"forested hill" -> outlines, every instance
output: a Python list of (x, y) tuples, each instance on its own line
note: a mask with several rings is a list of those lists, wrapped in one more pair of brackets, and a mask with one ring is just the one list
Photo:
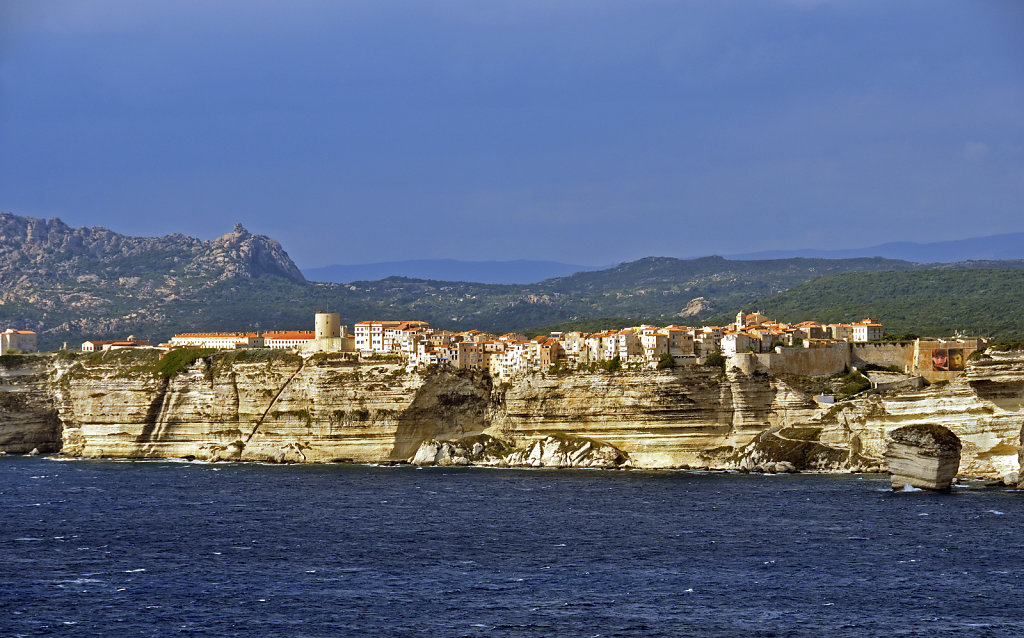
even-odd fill
[[(902, 274), (935, 273), (964, 281), (963, 271), (994, 265), (1020, 269), (1024, 262), (969, 262), (931, 266), (881, 258), (747, 260), (645, 258), (600, 271), (584, 272), (527, 285), (507, 285), (400, 278), (342, 284), (307, 282), (277, 241), (250, 233), (240, 226), (217, 240), (205, 241), (183, 235), (154, 238), (128, 237), (103, 228), (72, 229), (59, 220), (41, 220), (0, 213), (0, 325), (39, 331), (41, 347), (50, 348), (91, 338), (135, 336), (161, 342), (176, 332), (310, 328), (315, 310), (336, 310), (347, 325), (366, 319), (422, 318), (443, 329), (522, 330), (552, 325), (598, 327), (597, 317), (625, 324), (643, 322), (700, 324), (760, 305), (767, 311), (774, 296), (826, 275), (834, 288), (857, 282), (860, 298), (850, 306), (801, 301), (811, 313), (823, 308), (852, 313), (842, 321), (873, 313), (892, 325), (887, 313), (863, 300), (891, 292), (871, 290), (872, 283)], [(975, 289), (992, 279), (990, 305), (1014, 292), (999, 285), (1001, 271), (988, 269), (969, 272)], [(933, 326), (960, 327), (946, 314), (929, 313)], [(905, 314), (908, 325), (921, 321), (911, 307)], [(986, 322), (985, 313), (972, 304), (978, 322)], [(880, 273), (844, 280), (846, 273)], [(979, 302), (983, 294), (964, 297)], [(1011, 329), (994, 326), (985, 332)]]
[[(780, 321), (797, 322), (811, 319), (827, 322), (849, 321), (871, 316), (882, 319), (888, 332), (894, 334), (913, 333), (922, 336), (950, 336), (957, 332), (974, 336), (991, 336), (999, 339), (1016, 341), (1024, 338), (1024, 269), (951, 269), (872, 273), (847, 273), (822, 277), (801, 284), (785, 292), (758, 300), (751, 306)], [(727, 313), (710, 319), (722, 323), (733, 320)]]

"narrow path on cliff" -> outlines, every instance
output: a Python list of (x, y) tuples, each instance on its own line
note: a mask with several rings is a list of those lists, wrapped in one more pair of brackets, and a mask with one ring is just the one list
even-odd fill
[(294, 379), (304, 368), (306, 360), (302, 359), (299, 367), (278, 390), (261, 416), (244, 442), (248, 443), (255, 434), (264, 421), (266, 417), (277, 402), (281, 395)]

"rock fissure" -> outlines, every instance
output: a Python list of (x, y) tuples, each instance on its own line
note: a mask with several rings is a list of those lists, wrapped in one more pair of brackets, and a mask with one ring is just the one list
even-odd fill
[[(282, 394), (289, 385), (303, 369), (305, 365), (305, 359), (300, 364), (299, 368), (291, 375), (277, 391), (272, 398), (269, 404), (253, 427), (251, 431), (245, 440), (245, 443), (249, 443), (260, 427)], [(237, 380), (236, 382), (236, 390), (237, 388)]]
[(167, 402), (168, 388), (170, 383), (170, 379), (161, 379), (159, 388), (155, 397), (150, 403), (150, 405), (146, 412), (142, 428), (136, 440), (139, 444), (145, 444), (155, 440), (159, 440), (161, 434), (160, 427), (163, 422), (163, 416)]

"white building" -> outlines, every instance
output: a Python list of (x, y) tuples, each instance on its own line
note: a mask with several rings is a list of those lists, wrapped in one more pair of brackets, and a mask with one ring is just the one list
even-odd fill
[(17, 350), (23, 352), (37, 352), (37, 335), (34, 331), (10, 329), (10, 328), (0, 334), (0, 355), (7, 354), (9, 350)]
[(316, 331), (268, 331), (263, 333), (264, 347), (272, 349), (299, 349), (316, 339)]
[(107, 350), (112, 350), (128, 348), (133, 348), (149, 346), (150, 344), (148, 340), (142, 340), (130, 336), (126, 340), (94, 340), (82, 342), (81, 350), (84, 352), (91, 352)]
[(884, 329), (882, 324), (878, 320), (867, 318), (859, 322), (852, 324), (852, 341), (857, 342), (864, 342), (881, 340), (884, 335)]
[[(729, 331), (723, 334), (721, 341), (721, 348), (722, 354), (726, 356), (749, 351), (750, 347), (756, 343), (745, 333), (733, 331)], [(760, 340), (756, 342), (759, 347)]]
[(636, 333), (629, 329), (625, 329), (618, 332), (616, 340), (617, 350), (617, 355), (622, 363), (633, 361), (643, 356), (643, 348), (639, 338)]
[(192, 347), (216, 349), (233, 349), (256, 348), (264, 347), (264, 338), (256, 333), (243, 333), (182, 333), (171, 338), (170, 347)]
[(355, 351), (382, 353), (398, 352), (401, 348), (400, 338), (403, 333), (416, 333), (427, 330), (429, 326), (428, 322), (418, 321), (361, 321), (354, 325)]
[(649, 363), (655, 363), (659, 361), (662, 355), (669, 353), (669, 336), (655, 332), (648, 332), (641, 335), (640, 339), (643, 350), (645, 360)]

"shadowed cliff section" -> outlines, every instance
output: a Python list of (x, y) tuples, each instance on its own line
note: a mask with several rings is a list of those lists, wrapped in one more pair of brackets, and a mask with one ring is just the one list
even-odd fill
[(164, 411), (169, 383), (169, 379), (160, 379), (159, 385), (146, 413), (144, 419), (142, 430), (136, 439), (136, 443), (144, 444), (153, 442), (156, 434), (161, 423), (161, 417)]
[(491, 378), (480, 374), (461, 373), (442, 371), (428, 377), (417, 390), (409, 406), (398, 415), (394, 444), (389, 454), (389, 460), (403, 460), (413, 457), (422, 442), (431, 439), (455, 439), (482, 433), (491, 425), (488, 416), (492, 387)]
[(41, 452), (56, 452), (62, 449), (62, 430), (52, 392), (52, 355), (21, 356), (17, 355), (0, 356), (0, 451), (12, 453), (27, 453), (35, 449)]
[(652, 370), (555, 375), (536, 375), (512, 384), (504, 393), (501, 413), (495, 419), (495, 435), (519, 441), (561, 435), (602, 441), (628, 453), (631, 459), (647, 466), (671, 466), (698, 461), (697, 452), (703, 449), (745, 443), (750, 435), (768, 426), (772, 396), (770, 380), (766, 375), (733, 374), (723, 379), (719, 368), (691, 367), (672, 370)]

